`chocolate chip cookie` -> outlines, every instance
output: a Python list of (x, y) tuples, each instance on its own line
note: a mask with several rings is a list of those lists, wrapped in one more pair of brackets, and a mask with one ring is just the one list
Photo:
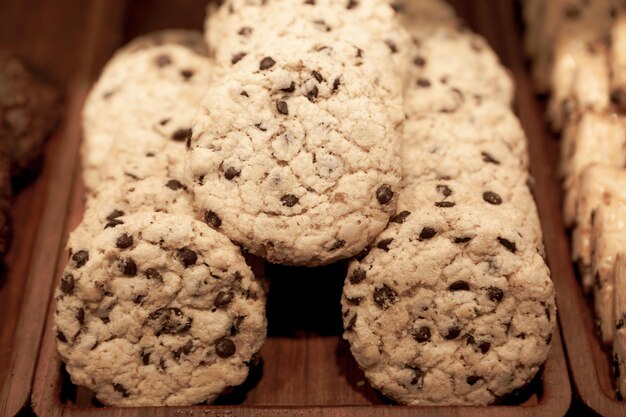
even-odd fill
[(414, 405), (446, 405), (489, 404), (531, 381), (546, 360), (556, 319), (554, 289), (546, 266), (536, 246), (511, 226), (507, 212), (485, 214), (482, 207), (451, 198), (455, 205), (418, 205), (415, 211), (403, 210), (394, 217), (387, 228), (376, 240), (365, 257), (352, 262), (346, 279), (342, 301), (345, 333), (344, 337), (351, 343), (351, 351), (373, 386), (400, 403)]
[(311, 266), (325, 264), (357, 254), (383, 229), (395, 209), (400, 180), (399, 133), (387, 108), (368, 78), (354, 62), (356, 55), (346, 62), (343, 52), (348, 46), (338, 40), (321, 48), (303, 49), (300, 40), (286, 38), (279, 43), (267, 43), (262, 49), (241, 59), (235, 68), (211, 85), (194, 123), (188, 153), (189, 181), (193, 187), (196, 208), (203, 213), (207, 222), (253, 253), (273, 262)]
[(58, 350), (74, 383), (90, 388), (104, 404), (122, 406), (190, 405), (212, 401), (227, 388), (241, 384), (245, 379), (266, 334), (264, 293), (237, 248), (226, 238), (202, 223), (185, 216), (151, 213), (117, 217), (115, 224), (95, 235), (85, 235), (83, 239), (76, 239), (70, 249), (70, 257), (56, 293), (55, 327)]

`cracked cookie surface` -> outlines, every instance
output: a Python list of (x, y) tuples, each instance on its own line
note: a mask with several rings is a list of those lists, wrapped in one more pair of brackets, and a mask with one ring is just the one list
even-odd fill
[[(347, 274), (342, 301), (345, 332), (353, 354), (372, 384), (386, 395), (404, 404), (418, 405), (437, 404), (488, 404), (530, 382), (547, 358), (555, 319), (554, 289), (546, 266), (536, 247), (509, 224), (508, 212), (487, 214), (472, 202), (457, 201), (454, 206), (419, 205), (419, 210), (401, 212), (393, 218), (389, 226), (376, 240), (365, 257), (352, 263)], [(449, 186), (459, 190), (459, 184)]]
[(186, 405), (212, 401), (227, 388), (241, 384), (248, 374), (248, 368), (262, 344), (266, 334), (265, 295), (237, 248), (226, 238), (202, 223), (188, 217), (155, 213), (117, 217), (118, 223), (94, 236), (90, 234), (75, 239), (70, 250), (70, 258), (56, 293), (55, 326), (58, 350), (74, 383), (85, 386), (94, 391), (99, 400), (108, 405), (127, 406)]
[(101, 175), (107, 161), (118, 156), (111, 149), (118, 143), (129, 146), (125, 141), (133, 141), (135, 136), (127, 134), (129, 130), (142, 131), (156, 142), (169, 141), (176, 143), (184, 143), (188, 136), (192, 119), (209, 84), (211, 67), (207, 49), (201, 34), (193, 31), (165, 31), (154, 33), (138, 38), (119, 51), (107, 65), (88, 96), (83, 112), (83, 124), (84, 138), (81, 149), (83, 164), (83, 177), (88, 191), (95, 192), (105, 180)]
[(367, 78), (353, 63), (344, 61), (341, 52), (344, 45), (339, 42), (319, 48), (304, 49), (298, 40), (286, 39), (279, 44), (265, 44), (262, 58), (247, 54), (227, 76), (212, 85), (195, 120), (188, 155), (188, 175), (194, 191), (196, 208), (204, 213), (207, 222), (253, 253), (273, 262), (314, 266), (331, 262), (357, 254), (383, 229), (395, 208), (400, 179), (399, 138), (388, 111)]

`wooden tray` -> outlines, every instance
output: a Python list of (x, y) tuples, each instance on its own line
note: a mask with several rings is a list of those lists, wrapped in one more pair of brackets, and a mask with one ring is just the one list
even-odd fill
[(544, 122), (545, 100), (533, 97), (532, 84), (528, 76), (517, 79), (518, 103), (518, 113), (527, 131), (537, 148), (531, 155), (532, 164), (543, 172), (534, 171), (537, 181), (537, 190), (536, 195), (543, 219), (550, 219), (551, 223), (550, 227), (544, 227), (545, 241), (549, 242), (548, 251), (552, 273), (557, 289), (557, 298), (560, 321), (569, 367), (577, 399), (592, 411), (603, 416), (626, 416), (626, 401), (616, 401), (616, 390), (612, 376), (611, 353), (604, 350), (595, 330), (592, 300), (584, 295), (571, 260), (570, 241), (564, 227), (561, 214), (563, 195), (558, 174), (559, 154), (559, 138), (548, 130)]
[[(12, 378), (3, 397), (15, 407), (29, 390), (33, 364), (37, 361), (31, 400), (33, 409), (40, 416), (76, 416), (101, 415), (106, 409), (111, 415), (128, 416), (150, 415), (159, 416), (279, 416), (286, 415), (339, 416), (406, 416), (419, 414), (425, 416), (563, 416), (570, 406), (571, 394), (566, 365), (559, 332), (555, 333), (551, 354), (542, 375), (510, 405), (483, 407), (413, 407), (391, 406), (370, 387), (354, 362), (341, 335), (339, 300), (345, 264), (315, 269), (269, 267), (266, 274), (274, 280), (268, 307), (270, 337), (262, 351), (263, 365), (255, 369), (243, 388), (220, 400), (219, 405), (200, 407), (126, 409), (120, 408), (103, 408), (94, 402), (90, 393), (71, 384), (56, 354), (54, 335), (52, 331), (50, 295), (67, 258), (62, 246), (68, 233), (81, 220), (83, 191), (76, 159), (79, 140), (79, 119), (80, 107), (95, 71), (116, 46), (135, 36), (152, 30), (175, 27), (201, 28), (206, 0), (178, 0), (174, 14), (171, 3), (154, 0), (113, 1), (92, 0), (85, 16), (90, 20), (84, 46), (84, 62), (70, 87), (70, 107), (68, 120), (50, 176), (50, 185), (37, 241), (42, 251), (34, 250), (29, 288), (26, 294), (11, 366)], [(518, 82), (528, 79), (521, 52), (512, 1), (474, 0), (470, 2), (459, 0), (454, 3), (472, 27), (486, 36), (512, 70)], [(535, 155), (542, 150), (541, 136), (531, 137), (532, 170), (537, 179), (537, 195), (540, 212), (546, 231), (546, 242), (553, 271), (559, 268), (558, 246), (549, 239), (560, 239), (561, 229), (554, 225), (551, 208), (542, 197), (553, 194), (558, 185), (541, 168), (543, 161)], [(7, 407), (7, 416), (18, 409)], [(538, 124), (541, 119), (531, 118), (530, 123)], [(304, 296), (294, 297), (296, 288)], [(525, 105), (535, 106), (528, 98)], [(40, 344), (41, 329), (45, 332)], [(561, 276), (554, 273), (555, 282)]]

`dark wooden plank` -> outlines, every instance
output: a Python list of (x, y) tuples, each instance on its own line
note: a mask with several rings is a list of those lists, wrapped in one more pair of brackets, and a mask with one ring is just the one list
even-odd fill
[[(16, 248), (7, 258), (12, 272), (8, 279), (8, 287), (3, 288), (1, 297), (16, 297), (2, 306), (2, 331), (0, 340), (5, 367), (0, 394), (0, 415), (14, 416), (28, 401), (47, 310), (54, 270), (52, 263), (63, 240), (64, 224), (77, 156), (82, 101), (96, 64), (106, 60), (101, 54), (112, 41), (110, 35), (119, 24), (122, 1), (86, 2), (78, 0), (64, 0), (56, 2), (36, 1), (37, 5), (23, 2), (0, 2), (0, 15), (6, 25), (0, 25), (0, 45), (11, 49), (49, 71), (60, 83), (67, 85), (68, 107), (65, 122), (48, 148), (46, 166), (41, 178), (31, 190), (27, 190), (24, 198), (31, 196), (31, 200), (18, 202), (15, 223), (18, 230), (24, 229), (25, 243), (18, 240)], [(13, 25), (20, 24), (24, 25), (17, 30)], [(31, 260), (31, 249), (36, 256)], [(22, 286), (16, 290), (18, 282)]]

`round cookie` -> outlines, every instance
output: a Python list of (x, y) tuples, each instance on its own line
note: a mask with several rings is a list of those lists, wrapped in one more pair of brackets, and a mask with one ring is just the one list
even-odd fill
[(246, 55), (228, 75), (212, 84), (194, 123), (187, 164), (197, 209), (204, 213), (207, 222), (250, 251), (273, 262), (309, 266), (325, 264), (357, 254), (384, 228), (395, 207), (400, 180), (399, 137), (388, 111), (367, 78), (354, 66), (335, 57), (335, 49), (341, 49), (340, 42), (315, 50), (302, 50), (299, 42), (286, 40), (279, 44), (268, 43), (263, 51), (268, 55), (258, 60)]
[(365, 257), (352, 262), (345, 282), (343, 298), (344, 336), (350, 343), (352, 353), (373, 386), (400, 403), (412, 405), (468, 405), (489, 404), (530, 382), (546, 360), (556, 319), (554, 291), (548, 270), (536, 246), (510, 226), (508, 211), (501, 215), (487, 214), (478, 206), (458, 201), (454, 207), (419, 206), (415, 211), (404, 210), (393, 217), (389, 226), (376, 240)]
[(152, 135), (155, 141), (183, 142), (187, 139), (192, 119), (209, 84), (211, 67), (202, 35), (192, 31), (167, 31), (150, 34), (135, 40), (115, 54), (104, 70), (88, 96), (83, 112), (83, 124), (84, 138), (81, 150), (83, 162), (83, 175), (88, 191), (96, 190), (102, 181), (100, 171), (110, 158), (110, 148), (116, 142), (123, 142), (128, 147), (126, 131), (132, 128)]
[(228, 388), (242, 383), (264, 340), (266, 332), (265, 295), (237, 248), (227, 239), (204, 224), (185, 216), (151, 213), (144, 213), (117, 218), (118, 224), (95, 235), (85, 235), (70, 247), (70, 258), (56, 293), (55, 327), (58, 350), (74, 383), (92, 389), (99, 400), (108, 405), (133, 406), (190, 405), (213, 400)]

